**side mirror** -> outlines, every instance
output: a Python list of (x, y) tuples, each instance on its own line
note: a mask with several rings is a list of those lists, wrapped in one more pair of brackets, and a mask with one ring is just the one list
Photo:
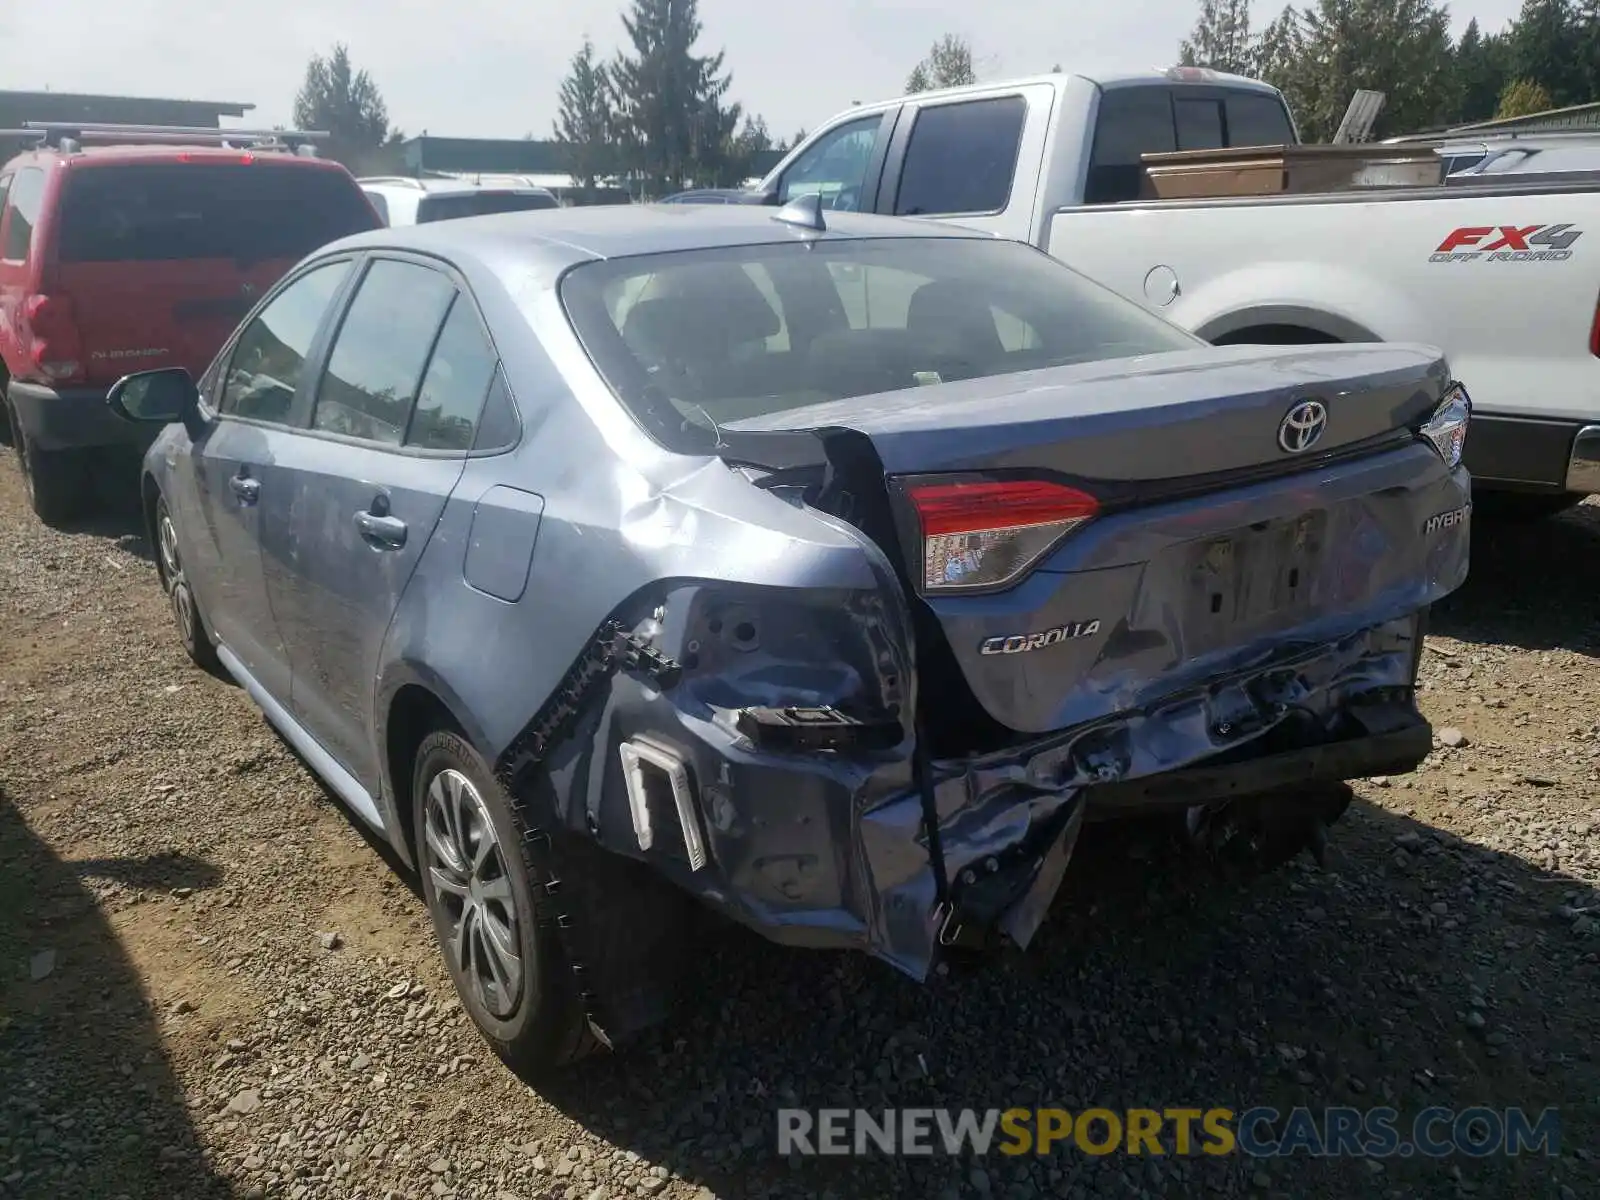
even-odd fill
[(776, 207), (780, 205), (780, 193), (779, 189), (775, 188), (774, 189), (758, 193), (758, 199), (754, 202), (763, 206)]
[(198, 410), (198, 391), (194, 381), (185, 368), (167, 368), (128, 375), (117, 381), (107, 393), (107, 403), (120, 418), (135, 422), (157, 422), (165, 424), (177, 421), (187, 422)]

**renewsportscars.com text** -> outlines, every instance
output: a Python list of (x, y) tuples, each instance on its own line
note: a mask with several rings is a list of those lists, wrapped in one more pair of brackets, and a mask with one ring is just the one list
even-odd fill
[(1244, 1155), (1252, 1157), (1425, 1157), (1559, 1154), (1560, 1117), (1554, 1108), (1531, 1114), (1519, 1108), (1427, 1108), (1407, 1119), (1393, 1108), (1246, 1109), (1175, 1107), (1162, 1109), (1025, 1109), (778, 1109), (778, 1154), (807, 1156), (1047, 1154), (1074, 1151), (1092, 1155)]

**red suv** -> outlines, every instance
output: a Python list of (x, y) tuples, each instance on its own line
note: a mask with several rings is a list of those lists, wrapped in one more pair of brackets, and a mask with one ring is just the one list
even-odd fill
[[(138, 462), (153, 434), (116, 419), (104, 402), (109, 385), (127, 373), (172, 365), (201, 374), (245, 312), (301, 257), (334, 239), (381, 226), (381, 219), (344, 167), (275, 144), (244, 151), (215, 145), (112, 145), (88, 148), (58, 136), (54, 143), (25, 152), (0, 168), (0, 384), (13, 441), (34, 510), (48, 524), (78, 516), (107, 466)], [(239, 139), (237, 131), (211, 137)]]

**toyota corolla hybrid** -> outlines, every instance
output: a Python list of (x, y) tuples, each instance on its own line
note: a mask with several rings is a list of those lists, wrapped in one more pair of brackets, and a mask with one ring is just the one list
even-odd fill
[(1001, 932), (1026, 947), (1067, 868), (1085, 818), (1168, 809), (1194, 837), (1313, 848), (1349, 799), (1343, 779), (1409, 770), (1431, 746), (1413, 691), (1425, 613), (1467, 573), (1469, 481), (1459, 462), (1471, 406), (1435, 351), (1406, 345), (1212, 348), (1028, 247), (951, 227), (824, 211), (806, 198), (783, 209), (714, 204), (579, 208), (378, 230), (333, 243), (300, 263), (253, 311), (198, 381), (177, 370), (128, 376), (110, 400), (129, 419), (169, 422), (145, 459), (144, 497), (161, 576), (190, 656), (234, 676), (349, 809), (418, 869), (441, 947), (469, 1014), (507, 1062), (535, 1071), (628, 1035), (665, 1010), (690, 897), (794, 946), (859, 948), (920, 979), (949, 952)]

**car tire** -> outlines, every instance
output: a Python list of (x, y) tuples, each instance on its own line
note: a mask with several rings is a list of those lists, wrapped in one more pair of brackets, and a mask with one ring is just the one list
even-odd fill
[(519, 812), (478, 752), (457, 732), (445, 730), (428, 735), (417, 750), (412, 785), (417, 862), (425, 900), (446, 965), (464, 1009), (497, 1055), (522, 1078), (534, 1078), (586, 1056), (599, 1045), (582, 1010), (573, 974), (557, 942), (556, 923), (542, 879), (526, 858), (524, 840), (529, 833)]
[(54, 527), (64, 525), (84, 513), (88, 481), (81, 454), (71, 451), (46, 451), (39, 448), (23, 427), (13, 419), (13, 436), (19, 467), (31, 507), (44, 524)]
[(174, 621), (183, 648), (194, 664), (213, 674), (221, 674), (222, 667), (199, 604), (184, 570), (175, 527), (164, 498), (158, 497), (153, 518), (153, 527), (156, 539), (155, 554), (159, 580), (172, 608)]

